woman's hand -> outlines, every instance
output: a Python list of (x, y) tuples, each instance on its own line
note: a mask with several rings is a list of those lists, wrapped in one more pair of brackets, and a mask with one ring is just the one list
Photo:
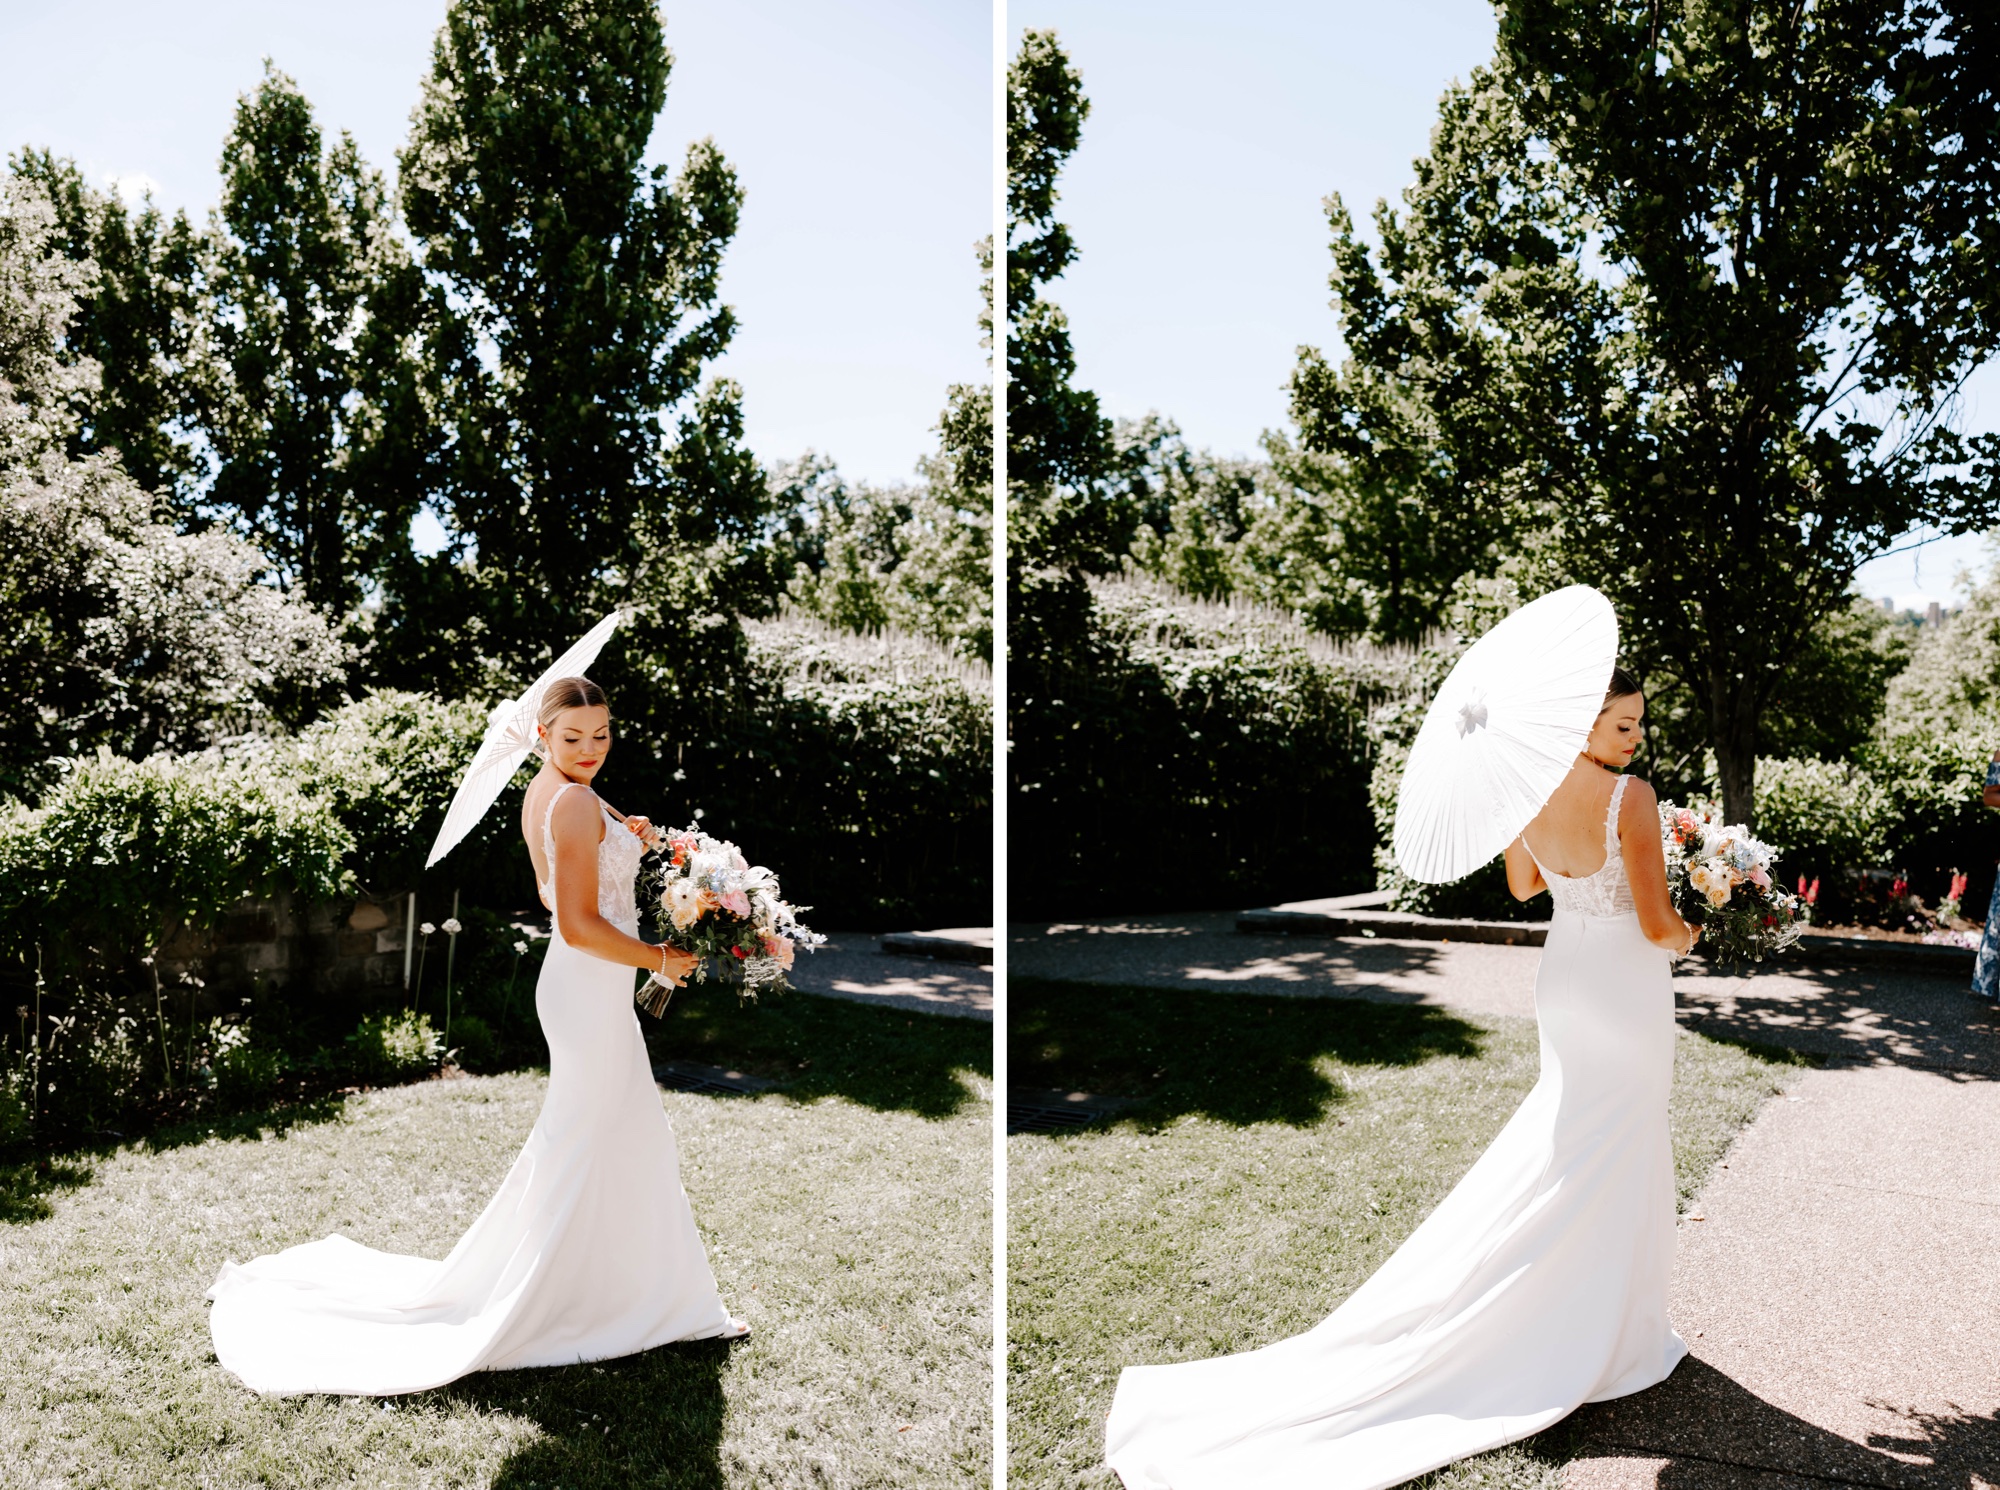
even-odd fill
[(678, 987), (694, 969), (698, 960), (693, 954), (667, 944), (660, 944), (661, 961), (658, 969), (661, 975)]
[(1684, 957), (1692, 954), (1700, 938), (1702, 927), (1689, 923), (1683, 923), (1688, 925), (1690, 937), (1684, 950), (1677, 955)]
[(639, 838), (649, 852), (654, 852), (659, 849), (662, 839), (661, 835), (648, 818), (634, 815), (623, 819), (623, 824)]

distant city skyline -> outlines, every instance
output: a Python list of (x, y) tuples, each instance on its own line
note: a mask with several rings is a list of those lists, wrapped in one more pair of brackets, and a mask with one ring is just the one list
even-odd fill
[[(984, 4), (877, 0), (831, 8), (800, 0), (758, 0), (725, 6), (664, 6), (667, 40), (677, 60), (647, 160), (677, 167), (690, 141), (713, 135), (747, 192), (740, 229), (723, 262), (722, 293), (741, 321), (734, 344), (713, 369), (743, 384), (748, 443), (767, 462), (817, 449), (852, 478), (904, 481), (937, 440), (932, 431), (951, 383), (986, 380), (975, 243), (990, 231), (991, 16)], [(238, 95), (257, 84), (265, 55), (298, 81), (328, 139), (349, 130), (369, 163), (392, 176), (446, 6), (443, 0), (357, 0), (340, 6), (236, 0), (170, 7), (125, 0), (76, 0), (60, 7), (11, 6), (0, 18), (0, 152), (41, 145), (76, 158), (92, 183), (135, 195), (150, 185), (161, 205), (203, 219), (220, 196), (217, 163)]]
[[(1331, 263), (1322, 198), (1337, 191), (1364, 231), (1378, 199), (1398, 200), (1428, 142), (1440, 93), (1491, 57), (1495, 15), (1486, 0), (1412, 0), (1398, 7), (1357, 3), (1221, 8), (1186, 0), (1156, 0), (1138, 28), (1127, 0), (1027, 0), (1010, 8), (1010, 50), (1025, 29), (1054, 28), (1077, 69), (1092, 105), (1080, 147), (1062, 174), (1058, 215), (1074, 231), (1081, 258), (1050, 291), (1069, 316), (1082, 386), (1094, 390), (1113, 418), (1157, 412), (1178, 424), (1191, 444), (1227, 455), (1255, 456), (1261, 431), (1288, 425), (1284, 387), (1302, 343), (1338, 355), (1340, 337), (1327, 283)], [(1957, 570), (1989, 568), (1982, 538), (1944, 540), (1862, 566), (1856, 586), (1873, 600), (1886, 593), (1922, 613), (1929, 600), (1958, 603)], [(2000, 368), (1976, 374), (1963, 402), (1968, 430), (2000, 429)]]

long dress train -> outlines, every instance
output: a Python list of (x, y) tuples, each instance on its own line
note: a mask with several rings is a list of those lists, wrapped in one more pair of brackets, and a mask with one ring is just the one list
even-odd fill
[[(399, 1394), (436, 1387), (472, 1371), (567, 1364), (625, 1355), (673, 1341), (721, 1336), (732, 1330), (680, 1181), (677, 1143), (653, 1079), (635, 1011), (632, 970), (579, 951), (563, 941), (558, 924), (536, 986), (536, 1009), (550, 1049), (550, 1075), (543, 1107), (521, 1153), (494, 1198), (442, 1262), (374, 1250), (337, 1234), (241, 1265), (226, 1261), (211, 1290), (211, 1330), (217, 1360), (258, 1393)], [(610, 816), (599, 853), (600, 912), (636, 935), (633, 881), (644, 848)], [(555, 856), (546, 813), (543, 830), (552, 891)]]
[(1377, 1490), (1551, 1426), (1581, 1404), (1630, 1394), (1663, 1380), (1687, 1351), (1665, 1314), (1675, 1243), (1675, 1194), (1667, 1118), (1675, 1035), (1668, 956), (1641, 935), (1615, 829), (1624, 778), (1615, 784), (1605, 832), (1607, 861), (1595, 875), (1571, 879), (1542, 870), (1556, 906), (1535, 986), (1542, 1069), (1536, 1086), (1475, 1166), (1383, 1266), (1316, 1328), (1258, 1350), (1201, 1361), (1124, 1370), (1106, 1429), (1107, 1461), (1130, 1490)]

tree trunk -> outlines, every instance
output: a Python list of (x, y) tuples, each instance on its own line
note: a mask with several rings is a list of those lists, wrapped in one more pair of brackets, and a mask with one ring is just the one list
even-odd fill
[(1726, 657), (1710, 668), (1709, 708), (1711, 742), (1716, 759), (1726, 821), (1741, 824), (1755, 833), (1755, 777), (1758, 704), (1747, 679), (1735, 676)]

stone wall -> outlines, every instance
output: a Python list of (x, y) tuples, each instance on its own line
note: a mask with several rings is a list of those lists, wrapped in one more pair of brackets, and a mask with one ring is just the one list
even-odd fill
[(179, 985), (183, 974), (202, 979), (205, 998), (199, 1001), (220, 1008), (260, 986), (321, 993), (367, 995), (402, 990), (405, 973), (405, 941), (409, 898), (406, 894), (297, 906), (288, 892), (269, 899), (247, 899), (228, 909), (209, 932), (181, 932), (162, 950), (160, 972), (164, 984)]

